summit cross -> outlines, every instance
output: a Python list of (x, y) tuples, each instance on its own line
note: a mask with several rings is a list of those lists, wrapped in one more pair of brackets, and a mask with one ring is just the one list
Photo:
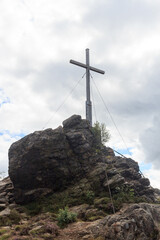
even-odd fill
[(101, 74), (105, 74), (106, 73), (102, 70), (95, 68), (91, 66), (90, 65), (89, 53), (89, 49), (87, 47), (86, 52), (86, 64), (81, 63), (74, 60), (70, 60), (70, 64), (71, 63), (80, 67), (82, 67), (86, 69), (86, 99), (87, 97), (86, 102), (86, 118), (89, 122), (92, 127), (92, 103), (90, 97), (90, 70)]

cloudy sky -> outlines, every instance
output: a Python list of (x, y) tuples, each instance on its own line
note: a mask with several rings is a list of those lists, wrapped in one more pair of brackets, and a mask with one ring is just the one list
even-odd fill
[[(85, 115), (85, 77), (81, 78), (86, 71), (69, 63), (70, 58), (85, 63), (85, 49), (90, 48), (90, 64), (105, 71), (105, 76), (92, 72), (92, 102), (94, 102), (93, 119), (105, 123), (110, 132), (112, 137), (108, 145), (127, 155), (126, 144), (133, 159), (138, 162), (144, 175), (150, 178), (152, 186), (160, 188), (160, 81), (160, 0), (154, 0), (60, 0), (56, 1), (50, 0), (0, 0), (0, 7), (0, 137), (0, 171), (8, 172), (8, 149), (12, 143), (29, 133), (46, 128), (55, 128), (61, 124), (63, 120), (74, 114), (80, 114), (84, 119)], [(99, 95), (95, 86), (97, 86), (120, 133), (118, 133)]]

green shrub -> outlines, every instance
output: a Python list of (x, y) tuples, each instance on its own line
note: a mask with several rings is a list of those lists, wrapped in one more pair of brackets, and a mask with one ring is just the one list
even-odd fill
[(106, 129), (106, 125), (103, 123), (100, 124), (97, 120), (95, 124), (94, 122), (94, 126), (92, 128), (93, 133), (95, 137), (95, 142), (97, 146), (101, 146), (99, 145), (104, 144), (109, 141), (110, 137), (111, 137), (109, 131)]
[(95, 193), (92, 191), (87, 191), (85, 195), (85, 199), (88, 204), (90, 204), (90, 205), (94, 203)]
[(118, 211), (123, 205), (123, 203), (133, 203), (146, 202), (145, 198), (144, 198), (140, 196), (136, 196), (135, 193), (134, 189), (127, 186), (123, 186), (125, 187), (119, 188), (119, 192), (113, 196), (113, 200), (116, 211)]
[(70, 223), (75, 222), (76, 220), (77, 215), (75, 213), (71, 212), (69, 212), (68, 207), (63, 208), (65, 209), (60, 209), (58, 215), (57, 219), (58, 221), (58, 225), (60, 228), (64, 228), (66, 226)]

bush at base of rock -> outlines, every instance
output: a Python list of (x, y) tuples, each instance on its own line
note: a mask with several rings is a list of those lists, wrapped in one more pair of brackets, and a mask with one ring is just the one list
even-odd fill
[(74, 213), (69, 211), (67, 207), (64, 208), (66, 209), (60, 209), (58, 215), (57, 219), (58, 221), (58, 226), (61, 228), (63, 228), (68, 225), (68, 224), (76, 221), (77, 215)]
[(85, 194), (85, 199), (86, 203), (91, 204), (93, 204), (95, 196), (95, 193), (92, 191), (87, 191)]

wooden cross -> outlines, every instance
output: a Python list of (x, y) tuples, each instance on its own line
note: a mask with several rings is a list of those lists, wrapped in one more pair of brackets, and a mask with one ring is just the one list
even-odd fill
[(70, 60), (70, 64), (71, 63), (84, 68), (86, 69), (86, 99), (87, 97), (86, 102), (86, 118), (89, 122), (92, 127), (92, 103), (90, 99), (90, 70), (101, 74), (105, 74), (105, 72), (101, 70), (90, 66), (89, 57), (89, 49), (86, 49), (86, 64), (81, 63), (73, 60)]

